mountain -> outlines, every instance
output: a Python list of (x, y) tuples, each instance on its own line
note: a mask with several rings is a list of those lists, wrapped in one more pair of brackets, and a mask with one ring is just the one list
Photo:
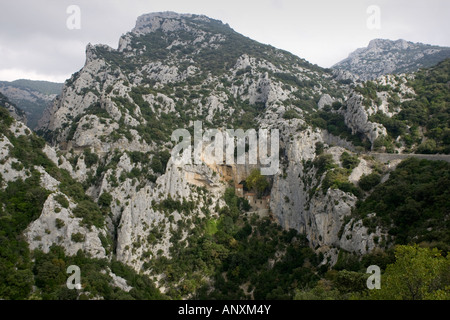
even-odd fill
[(28, 122), (27, 121), (27, 118), (25, 112), (17, 107), (14, 103), (11, 103), (9, 99), (4, 95), (0, 92), (0, 106), (6, 108), (9, 112), (11, 116), (15, 119), (24, 123)]
[(27, 117), (27, 124), (30, 128), (34, 129), (37, 125), (38, 120), (42, 117), (43, 112), (51, 103), (61, 91), (63, 84), (44, 81), (37, 81), (20, 79), (10, 82), (0, 81), (0, 92), (6, 96), (20, 109), (26, 113)]
[(369, 42), (368, 47), (358, 49), (350, 54), (347, 58), (336, 64), (331, 68), (350, 72), (358, 76), (360, 80), (372, 80), (382, 75), (391, 74), (409, 73), (414, 72), (422, 68), (430, 67), (450, 57), (450, 48), (410, 42), (401, 39), (396, 41), (384, 39), (375, 39)]
[(373, 151), (382, 148), (387, 152), (414, 153), (434, 154), (439, 153), (450, 154), (450, 130), (449, 126), (450, 116), (450, 93), (449, 89), (450, 73), (450, 59), (446, 59), (435, 66), (426, 69), (422, 69), (414, 74), (381, 76), (375, 80), (359, 84), (355, 87), (355, 91), (361, 95), (362, 103), (366, 109), (369, 122), (377, 123), (386, 129), (386, 132), (373, 143)]
[[(353, 294), (368, 297), (365, 273), (369, 265), (378, 265), (385, 271), (387, 264), (395, 261), (393, 246), (419, 242), (448, 249), (448, 174), (450, 166), (447, 155), (415, 155), (422, 142), (435, 138), (435, 147), (446, 151), (448, 125), (445, 114), (447, 61), (424, 73), (385, 77), (385, 82), (354, 83), (341, 79), (331, 70), (321, 68), (289, 53), (247, 38), (220, 21), (199, 15), (164, 12), (139, 16), (134, 29), (120, 37), (118, 50), (102, 45), (87, 45), (85, 66), (66, 81), (61, 93), (45, 112), (35, 134), (10, 117), (5, 109), (0, 109), (0, 182), (0, 238), (1, 242), (0, 297), (9, 299), (30, 298), (59, 299), (292, 299), (308, 288), (330, 287), (344, 300)], [(253, 148), (251, 141), (241, 143), (247, 160), (256, 149), (259, 157), (257, 163), (236, 164), (235, 157), (243, 154), (241, 150), (232, 150), (231, 160), (214, 161), (211, 149), (220, 138), (227, 139), (232, 133), (226, 129), (254, 129), (258, 139), (263, 139), (265, 129), (270, 131), (271, 161), (265, 161), (264, 142)], [(215, 138), (204, 136), (203, 146), (194, 140), (194, 161), (180, 165), (172, 152), (178, 144), (175, 132), (187, 136), (198, 133), (199, 121), (204, 129), (215, 129)], [(77, 264), (81, 269), (81, 290), (69, 290), (66, 286), (66, 267)], [(434, 121), (416, 121), (409, 105), (421, 101), (420, 113), (430, 112)], [(403, 135), (394, 135), (388, 119), (404, 125)], [(441, 279), (436, 290), (448, 284)], [(270, 164), (277, 170), (266, 172)], [(410, 153), (414, 158), (402, 161)], [(425, 97), (436, 96), (427, 103)]]

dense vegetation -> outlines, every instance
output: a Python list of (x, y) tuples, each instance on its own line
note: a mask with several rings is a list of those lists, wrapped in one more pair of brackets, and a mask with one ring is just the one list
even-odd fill
[(389, 136), (380, 138), (375, 147), (386, 147), (388, 151), (393, 152), (395, 146), (401, 146), (393, 140), (400, 136), (406, 152), (413, 151), (417, 153), (450, 153), (450, 91), (448, 85), (450, 78), (450, 58), (431, 68), (421, 70), (414, 74), (414, 79), (408, 81), (407, 85), (411, 87), (416, 94), (415, 96), (405, 95), (402, 103), (399, 97), (399, 89), (377, 84), (372, 81), (365, 82), (364, 87), (359, 87), (355, 89), (365, 97), (364, 103), (368, 106), (373, 102), (380, 105), (380, 100), (377, 96), (377, 92), (389, 92), (389, 107), (391, 111), (400, 108), (400, 112), (396, 113), (393, 117), (389, 117), (383, 113), (379, 112), (371, 116), (368, 120), (383, 124), (386, 128)]
[[(391, 173), (388, 181), (375, 187), (370, 195), (365, 200), (358, 203), (354, 214), (363, 219), (364, 224), (373, 230), (377, 225), (381, 225), (389, 230), (389, 234), (393, 236), (396, 244), (407, 244), (413, 241), (419, 243), (423, 241), (436, 244), (446, 249), (450, 248), (450, 235), (448, 231), (450, 227), (450, 164), (442, 161), (431, 161), (411, 158), (404, 161)], [(365, 187), (368, 182), (365, 178), (362, 183), (365, 189), (370, 187)], [(367, 217), (371, 213), (376, 213), (376, 217)], [(367, 184), (372, 187), (377, 181)]]
[(366, 149), (366, 150), (370, 149), (370, 142), (364, 139), (358, 134), (353, 135), (351, 129), (349, 129), (345, 123), (344, 116), (335, 112), (332, 112), (332, 110), (336, 110), (342, 107), (340, 103), (336, 103), (331, 106), (326, 106), (321, 110), (312, 113), (307, 116), (306, 120), (314, 126), (326, 130), (330, 133), (336, 136), (340, 137), (353, 143), (353, 145), (361, 147)]
[[(249, 215), (250, 202), (236, 196), (233, 188), (227, 188), (224, 198), (226, 206), (214, 208), (217, 215), (210, 213), (210, 207), (197, 208), (198, 200), (167, 197), (159, 202), (153, 200), (151, 207), (173, 223), (176, 210), (182, 218), (173, 224), (167, 223), (170, 240), (167, 258), (161, 249), (142, 252), (142, 272), (148, 272), (150, 277), (136, 272), (114, 259), (115, 224), (109, 236), (100, 235), (100, 240), (112, 257), (111, 261), (91, 258), (80, 250), (75, 256), (66, 256), (63, 249), (54, 245), (48, 254), (37, 250), (30, 252), (23, 236), (24, 229), (38, 217), (50, 192), (42, 187), (36, 166), (40, 166), (60, 183), (60, 192), (54, 198), (63, 209), (74, 203), (73, 216), (80, 218), (82, 226), (103, 228), (112, 203), (119, 206), (120, 202), (106, 191), (99, 195), (97, 203), (85, 194), (88, 189), (106, 180), (114, 188), (129, 179), (137, 192), (142, 186), (153, 186), (158, 176), (165, 173), (170, 154), (167, 150), (172, 130), (186, 126), (190, 121), (201, 120), (212, 127), (258, 128), (258, 118), (268, 106), (262, 101), (250, 102), (232, 94), (230, 87), (257, 80), (252, 67), (238, 70), (230, 81), (230, 71), (241, 55), (246, 53), (257, 59), (266, 60), (277, 67), (292, 66), (285, 72), (264, 71), (293, 95), (285, 102), (284, 120), (304, 119), (308, 124), (350, 141), (355, 145), (367, 149), (371, 146), (358, 136), (352, 135), (339, 111), (346, 107), (340, 101), (317, 111), (318, 87), (338, 98), (341, 93), (337, 87), (318, 78), (327, 76), (327, 71), (287, 53), (245, 38), (219, 22), (195, 22), (188, 19), (187, 23), (208, 32), (206, 42), (216, 34), (226, 35), (219, 46), (178, 45), (166, 48), (176, 40), (192, 42), (196, 35), (182, 30), (166, 34), (160, 30), (132, 38), (131, 47), (142, 53), (124, 58), (123, 53), (103, 47), (96, 47), (96, 53), (107, 61), (109, 68), (129, 74), (150, 61), (167, 62), (175, 58), (181, 73), (191, 65), (203, 71), (176, 83), (159, 83), (146, 77), (136, 86), (122, 83), (130, 89), (125, 97), (113, 92), (114, 87), (104, 88), (100, 79), (99, 88), (83, 88), (82, 93), (90, 92), (97, 96), (106, 92), (122, 114), (118, 129), (100, 141), (113, 143), (124, 137), (131, 143), (134, 138), (131, 129), (136, 130), (145, 144), (157, 146), (151, 152), (127, 151), (133, 169), (114, 175), (122, 154), (118, 149), (101, 157), (87, 148), (81, 152), (68, 152), (67, 158), (75, 168), (81, 158), (89, 169), (84, 183), (79, 183), (49, 160), (43, 152), (44, 140), (29, 132), (16, 138), (8, 129), (13, 120), (0, 108), (0, 132), (12, 142), (10, 156), (17, 159), (13, 168), (26, 171), (27, 178), (3, 184), (0, 196), (0, 298), (11, 299), (165, 299), (193, 298), (198, 299), (367, 299), (390, 298), (416, 299), (448, 297), (449, 211), (450, 169), (448, 163), (408, 160), (399, 165), (387, 182), (381, 184), (381, 172), (376, 170), (353, 185), (348, 178), (361, 161), (356, 155), (344, 151), (340, 157), (341, 167), (334, 163), (332, 155), (323, 153), (324, 144), (316, 143), (317, 158), (304, 162), (304, 170), (315, 168), (316, 179), (306, 174), (300, 178), (309, 181), (310, 200), (320, 186), (324, 194), (331, 188), (354, 194), (360, 200), (350, 218), (360, 218), (372, 232), (378, 225), (389, 231), (389, 239), (377, 239), (382, 248), (393, 243), (403, 245), (416, 242), (440, 248), (443, 252), (405, 245), (361, 257), (340, 249), (335, 266), (321, 265), (325, 258), (310, 247), (306, 237), (295, 230), (284, 230), (269, 217)], [(374, 144), (394, 152), (394, 138), (400, 135), (408, 148), (418, 145), (417, 152), (448, 152), (448, 61), (433, 69), (420, 71), (412, 83), (418, 97), (401, 103), (391, 96), (392, 104), (401, 106), (402, 111), (392, 118), (379, 113), (372, 115), (370, 120), (382, 123), (390, 134)], [(113, 123), (113, 118), (101, 103), (97, 101), (71, 121), (68, 140), (72, 140), (83, 115), (96, 115), (105, 126)], [(244, 182), (244, 190), (257, 192), (258, 198), (269, 193), (271, 181), (254, 170)], [(382, 268), (386, 282), (381, 291), (368, 292), (366, 268), (374, 263)], [(82, 290), (68, 290), (65, 285), (68, 265), (82, 265)], [(377, 92), (391, 89), (368, 81), (364, 86), (355, 89), (365, 97), (364, 104), (379, 103)], [(214, 90), (227, 96), (226, 107), (209, 117), (207, 99)], [(145, 239), (151, 246), (163, 239), (165, 229), (152, 227)], [(127, 292), (115, 286), (110, 271), (126, 280), (134, 288)], [(128, 126), (124, 115), (136, 115), (138, 106), (144, 122)], [(292, 64), (308, 69), (308, 78), (296, 77)], [(86, 240), (84, 233), (70, 233), (70, 241), (81, 243)], [(154, 285), (155, 279), (169, 291), (163, 296)], [(204, 187), (203, 203), (213, 205)], [(140, 248), (142, 238), (134, 239), (133, 249)], [(55, 227), (64, 228), (64, 221), (56, 218)], [(424, 129), (426, 141), (420, 139), (419, 128)], [(204, 81), (211, 75), (216, 77), (212, 84)], [(66, 83), (70, 87), (78, 74)], [(410, 266), (407, 259), (416, 258)]]
[[(34, 166), (41, 166), (50, 174), (61, 182), (60, 189), (79, 203), (73, 212), (75, 216), (81, 216), (85, 225), (101, 227), (104, 223), (105, 207), (111, 203), (111, 196), (104, 192), (99, 200), (100, 208), (87, 196), (81, 184), (74, 181), (66, 171), (57, 168), (43, 153), (44, 140), (31, 133), (15, 137), (9, 129), (14, 120), (10, 117), (6, 109), (0, 107), (0, 134), (8, 138), (13, 145), (9, 155), (17, 159), (16, 170), (28, 170), (27, 178), (4, 183), (0, 176), (0, 184), (3, 189), (0, 194), (0, 299), (85, 299), (99, 297), (107, 299), (160, 299), (164, 298), (148, 277), (138, 275), (128, 267), (116, 261), (111, 262), (91, 258), (81, 251), (76, 255), (71, 257), (65, 256), (63, 248), (54, 246), (48, 254), (37, 250), (31, 252), (23, 236), (24, 229), (40, 215), (45, 201), (50, 192), (41, 186), (40, 175)], [(68, 275), (66, 270), (69, 265), (82, 266), (82, 291), (67, 289), (66, 282)], [(109, 270), (126, 279), (133, 288), (127, 293), (112, 284), (113, 280), (109, 273), (103, 273)], [(64, 208), (69, 208), (69, 202), (65, 196), (58, 194), (54, 199)], [(76, 232), (72, 237), (73, 242), (81, 241), (84, 235)], [(57, 218), (56, 226), (62, 227), (65, 222)]]
[[(35, 299), (82, 300), (102, 297), (108, 300), (144, 300), (163, 299), (165, 298), (154, 285), (148, 277), (136, 274), (133, 270), (117, 261), (108, 262), (107, 260), (95, 259), (90, 258), (80, 250), (75, 256), (66, 256), (62, 247), (53, 246), (48, 254), (38, 250), (33, 252), (34, 263), (32, 268), (34, 279), (34, 283), (38, 290), (32, 294), (31, 298)], [(69, 275), (66, 271), (69, 265), (81, 266), (81, 290), (69, 290), (65, 284)], [(133, 287), (129, 292), (112, 285), (113, 280), (108, 270), (127, 280), (128, 284)]]
[(28, 248), (28, 244), (23, 238), (22, 233), (29, 223), (39, 216), (48, 193), (44, 188), (40, 187), (39, 180), (39, 173), (34, 171), (31, 177), (23, 181), (20, 179), (13, 182), (9, 182), (5, 190), (0, 193), (0, 203), (3, 205), (0, 208), (0, 298), (11, 299), (23, 299), (29, 296), (33, 282), (33, 277), (31, 271), (32, 265)]
[[(284, 231), (268, 218), (261, 219), (256, 216), (247, 216), (241, 208), (245, 207), (243, 199), (234, 196), (234, 188), (229, 188), (225, 195), (227, 206), (219, 209), (219, 218), (207, 217), (196, 221), (185, 240), (174, 241), (170, 251), (172, 258), (155, 257), (144, 265), (157, 273), (164, 273), (165, 285), (170, 287), (168, 295), (174, 298), (178, 298), (195, 293), (194, 299), (239, 299), (245, 298), (266, 299), (292, 299), (295, 289), (317, 281), (316, 269), (319, 262), (318, 256), (308, 247), (306, 239), (294, 230)], [(208, 283), (206, 276), (212, 277), (213, 283)], [(173, 237), (182, 239), (175, 230)], [(277, 253), (282, 255), (277, 259)]]
[[(450, 300), (450, 255), (435, 248), (421, 247), (414, 245), (402, 245), (385, 252), (379, 251), (362, 257), (361, 263), (356, 260), (344, 267), (348, 269), (334, 268), (326, 272), (324, 276), (318, 281), (314, 287), (306, 288), (297, 291), (294, 299), (301, 300), (407, 300)], [(366, 273), (369, 265), (376, 265), (381, 267), (380, 289), (369, 290), (366, 285), (370, 274)]]
[(261, 175), (260, 170), (254, 169), (246, 179), (244, 183), (244, 190), (248, 190), (253, 191), (257, 193), (257, 197), (260, 198), (266, 193), (270, 192), (270, 183), (265, 176)]

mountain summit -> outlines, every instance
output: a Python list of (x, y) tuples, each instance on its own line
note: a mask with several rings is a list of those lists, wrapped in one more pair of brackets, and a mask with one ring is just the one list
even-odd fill
[(348, 71), (358, 76), (362, 80), (369, 80), (374, 79), (382, 75), (414, 72), (421, 68), (434, 66), (441, 61), (450, 57), (450, 48), (410, 42), (402, 39), (395, 41), (384, 39), (373, 39), (366, 48), (360, 48), (351, 53), (347, 58), (331, 67), (331, 68)]
[[(349, 82), (288, 52), (257, 42), (238, 33), (222, 22), (202, 16), (167, 12), (144, 15), (138, 18), (135, 28), (121, 37), (117, 50), (105, 45), (87, 45), (85, 66), (66, 81), (61, 93), (40, 121), (40, 137), (0, 109), (0, 254), (0, 289), (0, 298), (97, 299), (292, 299), (299, 290), (314, 287), (334, 267), (346, 284), (350, 270), (357, 271), (377, 263), (378, 252), (399, 244), (425, 241), (450, 243), (447, 225), (441, 222), (448, 220), (448, 174), (450, 164), (411, 160), (396, 168), (407, 152), (450, 153), (447, 103), (450, 59), (413, 75), (387, 76), (365, 83)], [(218, 133), (237, 136), (239, 128), (247, 132), (249, 139), (237, 139), (247, 158), (268, 148), (262, 128), (270, 131), (270, 153), (277, 161), (276, 170), (266, 176), (263, 172), (264, 161), (237, 163), (240, 148), (226, 144), (227, 161), (211, 159)], [(177, 132), (182, 131), (189, 145), (200, 121), (203, 146), (194, 139), (194, 161), (180, 165), (172, 157), (172, 150), (177, 150)], [(66, 266), (80, 266), (82, 287), (79, 291), (68, 291)], [(250, 138), (251, 132), (258, 132), (258, 147)], [(364, 273), (354, 279), (363, 279), (361, 290), (366, 290)], [(375, 51), (383, 44), (376, 40), (371, 45)]]

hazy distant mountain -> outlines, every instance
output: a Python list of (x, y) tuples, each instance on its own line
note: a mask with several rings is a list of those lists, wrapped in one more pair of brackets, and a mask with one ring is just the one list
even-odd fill
[(37, 81), (20, 79), (10, 82), (4, 81), (0, 81), (0, 92), (7, 96), (9, 100), (26, 113), (27, 117), (27, 125), (33, 129), (35, 128), (39, 119), (42, 115), (43, 111), (54, 99), (61, 91), (63, 84), (44, 81)]
[(356, 75), (362, 80), (367, 80), (374, 79), (381, 75), (414, 72), (421, 68), (434, 66), (445, 59), (450, 57), (450, 48), (410, 42), (401, 39), (396, 41), (381, 39), (371, 40), (367, 48), (360, 48), (350, 54), (349, 57), (334, 65), (332, 68), (351, 72)]
[(0, 107), (2, 107), (6, 108), (11, 116), (15, 119), (24, 123), (28, 122), (26, 116), (25, 112), (20, 109), (14, 104), (4, 95), (0, 92)]

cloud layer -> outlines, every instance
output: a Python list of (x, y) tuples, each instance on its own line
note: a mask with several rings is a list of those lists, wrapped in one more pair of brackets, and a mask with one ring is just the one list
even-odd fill
[[(395, 40), (401, 38), (410, 41), (450, 46), (450, 20), (447, 16), (450, 11), (450, 1), (444, 0), (398, 0), (394, 1), (384, 0), (344, 0), (340, 1), (332, 0), (301, 1), (297, 0), (238, 0), (223, 1), (207, 0), (167, 0), (163, 1), (133, 0), (100, 0), (96, 1), (80, 0), (62, 1), (46, 0), (14, 0), (0, 3), (0, 80), (12, 80), (20, 78), (40, 79), (52, 81), (63, 81), (83, 66), (85, 59), (85, 48), (88, 43), (101, 43), (116, 47), (120, 36), (133, 28), (137, 17), (145, 13), (170, 10), (175, 12), (203, 14), (230, 24), (233, 29), (253, 39), (284, 49), (321, 66), (328, 67), (341, 60), (358, 47), (366, 46), (372, 38), (385, 38)], [(70, 15), (66, 11), (70, 5), (80, 6), (81, 30), (68, 30), (66, 22)], [(380, 8), (381, 28), (372, 30), (368, 28), (366, 23), (369, 16), (366, 11), (370, 5), (376, 5)]]

